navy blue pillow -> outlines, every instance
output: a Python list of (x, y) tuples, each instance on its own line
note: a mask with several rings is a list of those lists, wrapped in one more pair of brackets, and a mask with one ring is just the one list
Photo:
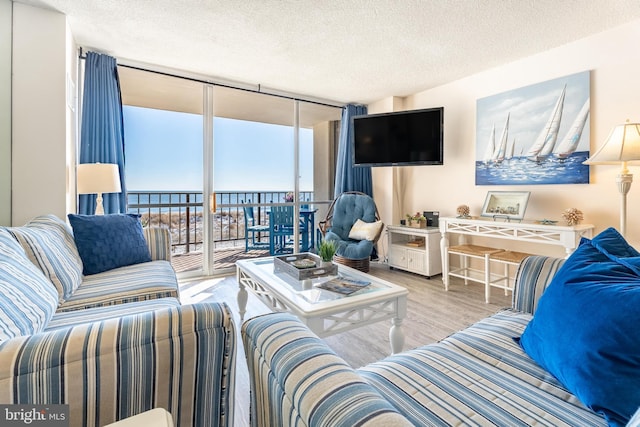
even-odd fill
[(112, 214), (100, 216), (92, 215), (79, 215), (69, 214), (68, 218), (73, 229), (75, 243), (83, 263), (83, 275), (95, 274), (116, 268), (151, 261), (151, 256), (143, 232), (139, 215), (131, 214)]
[(526, 353), (553, 375), (588, 407), (604, 416), (612, 426), (624, 426), (640, 405), (640, 281), (640, 257), (614, 229), (608, 229), (592, 240), (583, 239), (577, 250), (570, 256), (558, 272), (541, 298), (536, 312), (520, 339), (520, 343)]
[(614, 228), (610, 227), (599, 234), (591, 241), (593, 245), (599, 249), (599, 251), (606, 255), (612, 255), (616, 257), (623, 258), (636, 257), (640, 256), (640, 252), (628, 244), (622, 235)]

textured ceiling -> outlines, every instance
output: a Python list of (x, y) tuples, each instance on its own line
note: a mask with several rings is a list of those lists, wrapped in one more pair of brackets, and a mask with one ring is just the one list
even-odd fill
[(640, 0), (290, 0), (199, 0), (24, 0), (19, 2), (56, 10), (66, 15), (77, 44), (87, 49), (110, 54), (121, 62), (132, 61), (167, 67), (311, 97), (337, 101), (366, 103), (390, 96), (405, 96), (537, 53), (640, 18)]

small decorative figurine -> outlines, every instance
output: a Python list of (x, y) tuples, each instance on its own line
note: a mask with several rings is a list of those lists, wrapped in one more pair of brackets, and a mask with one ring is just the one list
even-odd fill
[(570, 208), (565, 210), (562, 214), (562, 216), (568, 226), (578, 225), (583, 219), (583, 213), (579, 210), (575, 208)]
[(468, 218), (470, 217), (469, 212), (470, 214), (470, 210), (469, 206), (465, 205), (460, 205), (461, 206), (458, 206), (456, 212), (457, 210), (458, 217), (456, 218)]

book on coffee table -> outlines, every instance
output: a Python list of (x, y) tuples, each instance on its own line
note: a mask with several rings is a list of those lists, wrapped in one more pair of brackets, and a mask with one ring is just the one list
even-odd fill
[(355, 292), (365, 288), (369, 286), (370, 282), (348, 278), (343, 276), (339, 276), (332, 279), (318, 284), (317, 287), (323, 289), (338, 293), (345, 295), (349, 295)]

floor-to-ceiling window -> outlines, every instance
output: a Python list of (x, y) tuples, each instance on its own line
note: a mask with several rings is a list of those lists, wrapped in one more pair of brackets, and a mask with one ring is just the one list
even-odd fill
[[(227, 239), (223, 238), (216, 241), (213, 253), (215, 259), (214, 268), (220, 267), (238, 257), (269, 256), (267, 244), (271, 235), (266, 231), (249, 236), (246, 226), (268, 226), (270, 209), (274, 203), (284, 203), (287, 193), (293, 192), (295, 179), (293, 167), (294, 157), (293, 99), (275, 98), (253, 92), (218, 86), (213, 88), (213, 101), (214, 189), (218, 198), (218, 208), (214, 221), (219, 218), (230, 221), (219, 225), (223, 234), (235, 231), (236, 235)], [(248, 220), (247, 209), (253, 212), (253, 221)], [(252, 240), (248, 245), (245, 237)]]
[[(330, 198), (333, 184), (333, 121), (340, 119), (340, 108), (297, 101), (290, 98), (274, 96), (120, 67), (125, 118), (127, 177), (131, 211), (140, 212), (149, 224), (170, 227), (173, 238), (173, 261), (177, 271), (182, 273), (207, 274), (230, 270), (237, 259), (270, 255), (267, 246), (246, 250), (244, 207), (253, 207), (255, 223), (267, 225), (271, 206), (284, 205), (316, 211), (313, 229), (319, 220), (322, 206)], [(258, 239), (263, 243), (268, 243), (269, 233), (258, 233)], [(215, 193), (215, 210), (210, 198), (210, 193)], [(297, 194), (297, 200), (290, 201), (289, 194)]]
[(191, 271), (199, 274), (205, 269), (202, 255), (205, 217), (203, 166), (203, 85), (200, 83), (123, 67), (119, 67), (122, 94), (125, 138), (125, 175), (127, 182), (129, 212), (140, 213), (144, 225), (165, 227), (170, 230), (174, 268), (179, 272)]

